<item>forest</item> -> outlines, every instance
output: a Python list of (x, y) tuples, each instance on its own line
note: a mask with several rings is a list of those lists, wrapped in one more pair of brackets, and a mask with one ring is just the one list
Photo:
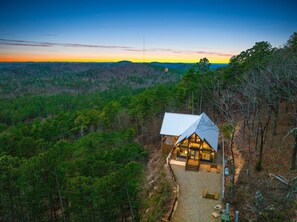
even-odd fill
[[(231, 163), (231, 176), (228, 185), (227, 200), (242, 213), (242, 221), (285, 221), (293, 221), (296, 216), (296, 191), (292, 188), (282, 188), (266, 183), (268, 173), (280, 173), (289, 178), (296, 177), (297, 133), (297, 33), (295, 32), (281, 48), (273, 48), (269, 42), (258, 42), (252, 47), (231, 58), (228, 65), (211, 70), (208, 58), (203, 58), (184, 72), (170, 67), (168, 72), (164, 72), (164, 67), (151, 64), (120, 63), (114, 64), (63, 63), (43, 64), (7, 64), (0, 67), (0, 221), (159, 221), (168, 209), (171, 196), (171, 181), (167, 178), (164, 160), (160, 153), (160, 125), (165, 111), (198, 114), (205, 111), (218, 125), (227, 142), (226, 150), (232, 158)], [(244, 172), (236, 176), (238, 152), (245, 161)], [(253, 201), (255, 189), (259, 189), (266, 198), (266, 204)], [(155, 159), (158, 170), (153, 170), (151, 163)], [(278, 144), (277, 148), (271, 148), (271, 144)], [(277, 143), (280, 138), (287, 143)], [(281, 196), (282, 192), (286, 192), (286, 197)], [(273, 155), (278, 158), (268, 160)], [(272, 203), (274, 208), (268, 208)]]

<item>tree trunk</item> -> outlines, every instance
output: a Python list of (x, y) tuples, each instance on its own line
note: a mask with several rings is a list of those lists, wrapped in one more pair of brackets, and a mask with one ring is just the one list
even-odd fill
[(251, 131), (252, 137), (254, 134), (255, 129), (254, 131), (255, 123), (256, 114), (254, 112), (253, 117), (251, 129)]
[(244, 118), (242, 130), (242, 139), (244, 142), (245, 137), (245, 133), (246, 123), (246, 116), (244, 116)]
[(64, 210), (62, 198), (61, 194), (58, 180), (57, 175), (56, 168), (55, 171), (55, 175), (56, 183), (58, 191), (59, 199), (61, 207), (63, 221), (66, 221), (65, 215), (64, 212), (65, 212)]
[[(25, 220), (23, 221), (29, 220), (27, 218), (27, 214), (25, 217), (23, 209), (23, 204), (20, 194), (20, 192), (18, 192), (18, 199), (21, 200), (20, 203), (20, 213), (19, 211), (17, 217), (20, 222), (22, 218), (22, 220)], [(20, 217), (21, 214), (21, 218)]]
[(267, 137), (268, 130), (268, 126), (270, 122), (270, 119), (269, 121), (270, 117), (269, 116), (268, 122), (267, 120), (267, 124), (264, 128), (264, 132), (263, 143), (264, 145)]
[(259, 128), (259, 124), (258, 122), (256, 135), (255, 148), (256, 152), (258, 149), (258, 142)]
[(259, 123), (260, 133), (260, 153), (258, 162), (256, 166), (256, 169), (259, 171), (263, 170), (262, 169), (262, 159), (263, 155), (264, 141), (265, 132), (266, 132), (269, 122), (270, 122), (271, 112), (270, 112), (267, 120), (264, 126), (265, 127), (263, 127), (261, 119), (260, 119)]
[(232, 127), (232, 132), (231, 136), (230, 143), (229, 147), (231, 152), (232, 158), (232, 172), (233, 170), (232, 177), (232, 198), (234, 198), (235, 194), (235, 161), (233, 149), (233, 143), (235, 131), (235, 129), (232, 125), (233, 129)]
[(296, 169), (296, 165), (297, 149), (297, 132), (295, 132), (295, 144), (293, 146), (292, 160), (291, 163), (291, 170), (295, 170)]
[(82, 125), (81, 124), (80, 131), (80, 137), (83, 137), (84, 135), (84, 130)]
[(125, 214), (125, 208), (122, 204), (121, 209), (121, 222), (125, 222), (126, 221)]
[(10, 190), (9, 194), (10, 200), (10, 218), (12, 222), (14, 219), (14, 204), (13, 195), (11, 189), (12, 185), (11, 187), (11, 181), (9, 177), (9, 186)]
[(272, 135), (276, 135), (277, 133), (276, 134), (277, 128), (277, 124), (279, 120), (279, 104), (276, 109), (274, 111), (274, 121), (273, 126)]
[(259, 172), (260, 171), (262, 170), (262, 160), (263, 154), (264, 138), (264, 130), (262, 129), (260, 129), (260, 151), (259, 158), (256, 168)]
[(135, 221), (135, 218), (132, 205), (130, 199), (129, 191), (128, 190), (127, 185), (125, 185), (126, 195), (127, 193), (128, 201), (131, 214), (132, 220), (133, 221)]
[(48, 196), (50, 210), (51, 212), (51, 221), (54, 222), (55, 221), (54, 218), (54, 213), (53, 204), (52, 195), (50, 192)]
[(243, 132), (242, 137), (243, 141), (245, 140), (247, 131), (249, 130), (249, 124), (250, 126), (249, 120), (251, 117), (249, 107), (248, 105), (247, 110), (244, 110), (243, 113), (244, 120), (243, 123), (243, 130), (242, 134)]
[(191, 109), (193, 109), (191, 111), (193, 115), (194, 113), (194, 95), (192, 91), (192, 105), (191, 103), (192, 107)]

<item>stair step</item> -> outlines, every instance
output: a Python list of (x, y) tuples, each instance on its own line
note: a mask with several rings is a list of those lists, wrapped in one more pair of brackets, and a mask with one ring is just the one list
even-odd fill
[(198, 169), (191, 169), (187, 168), (186, 171), (198, 171)]
[(193, 168), (198, 168), (198, 166), (189, 165), (186, 167)]
[(190, 170), (194, 171), (198, 171), (199, 170), (199, 166), (195, 165), (186, 165), (186, 166), (185, 170), (190, 171)]

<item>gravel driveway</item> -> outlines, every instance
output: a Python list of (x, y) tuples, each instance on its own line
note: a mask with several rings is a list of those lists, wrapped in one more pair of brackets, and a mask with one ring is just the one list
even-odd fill
[[(215, 211), (213, 207), (218, 204), (220, 204), (221, 194), (221, 181), (222, 177), (221, 173), (216, 173), (216, 171), (212, 169), (212, 172), (207, 172), (206, 166), (200, 165), (199, 171), (185, 171), (185, 166), (171, 165), (174, 172), (176, 176), (177, 181), (180, 186), (179, 203), (176, 211), (173, 218), (173, 222), (217, 222), (221, 219), (212, 217), (211, 213)], [(206, 188), (210, 193), (219, 192), (219, 200), (206, 199), (202, 197), (202, 191)]]

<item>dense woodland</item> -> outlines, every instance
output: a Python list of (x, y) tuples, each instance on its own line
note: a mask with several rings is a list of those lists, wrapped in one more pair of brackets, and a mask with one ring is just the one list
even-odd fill
[[(163, 168), (154, 175), (154, 187), (147, 181), (151, 179), (149, 164), (155, 150), (159, 149), (159, 134), (161, 121), (165, 111), (199, 114), (204, 111), (219, 125), (228, 145), (226, 149), (231, 155), (231, 176), (227, 200), (243, 213), (242, 220), (267, 221), (289, 221), (296, 216), (296, 191), (290, 189), (288, 198), (275, 199), (273, 203), (281, 203), (277, 211), (257, 204), (250, 212), (245, 209), (246, 203), (252, 200), (240, 194), (245, 192), (250, 193), (255, 190), (242, 191), (244, 187), (250, 186), (256, 181), (236, 179), (235, 174), (237, 157), (235, 152), (240, 152), (240, 147), (247, 147), (250, 153), (255, 153), (245, 167), (257, 177), (270, 166), (264, 160), (267, 153), (266, 141), (279, 135), (288, 141), (289, 150), (285, 150), (288, 164), (282, 167), (288, 172), (288, 176), (296, 175), (297, 129), (297, 33), (294, 33), (282, 48), (274, 48), (267, 42), (258, 42), (251, 48), (231, 58), (228, 66), (212, 69), (206, 57), (202, 59), (183, 74), (173, 68), (164, 73), (164, 67), (147, 64), (122, 63), (113, 64), (6, 64), (0, 67), (0, 221), (158, 221), (167, 210), (165, 206), (170, 200), (170, 182), (166, 178)], [(280, 119), (285, 115), (288, 120), (286, 125), (279, 131)], [(261, 184), (263, 193), (266, 185)], [(162, 158), (159, 165), (163, 166)], [(241, 198), (240, 204), (236, 198)]]
[(135, 89), (140, 88), (146, 88), (158, 84), (175, 81), (179, 78), (181, 71), (177, 69), (168, 75), (164, 75), (164, 68), (159, 66), (155, 66), (148, 64), (133, 63), (126, 61), (115, 63), (33, 63), (29, 64), (15, 63), (4, 63), (0, 64), (0, 96), (6, 98), (11, 98), (22, 97), (30, 95), (51, 95), (65, 93), (73, 95), (77, 95), (81, 93), (89, 93), (106, 90), (119, 90), (127, 87)]

